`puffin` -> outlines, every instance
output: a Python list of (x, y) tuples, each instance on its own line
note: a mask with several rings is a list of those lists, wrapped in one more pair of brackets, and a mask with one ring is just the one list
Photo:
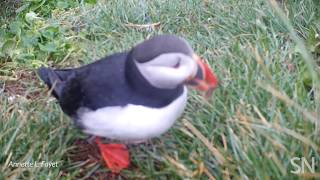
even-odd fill
[[(157, 137), (166, 132), (182, 114), (187, 104), (187, 86), (202, 91), (207, 100), (219, 83), (217, 77), (206, 62), (195, 53), (188, 42), (184, 38), (170, 34), (154, 36), (138, 44), (129, 50), (113, 54), (89, 64), (77, 68), (55, 69), (41, 66), (38, 70), (38, 75), (51, 91), (52, 95), (56, 98), (63, 112), (73, 120), (75, 125), (84, 132), (94, 137), (106, 166), (113, 172), (119, 172), (130, 165), (129, 151), (126, 144), (144, 142), (152, 138)], [(101, 138), (106, 138), (114, 142), (107, 144), (102, 142)]]

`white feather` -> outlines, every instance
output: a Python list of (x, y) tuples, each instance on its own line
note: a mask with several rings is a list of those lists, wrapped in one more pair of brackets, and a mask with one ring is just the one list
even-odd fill
[(87, 111), (81, 114), (79, 119), (84, 127), (86, 133), (117, 140), (134, 141), (145, 140), (151, 138), (156, 137), (162, 134), (168, 130), (174, 123), (177, 118), (181, 115), (186, 105), (187, 99), (187, 89), (184, 87), (183, 93), (176, 99), (173, 102), (166, 106), (161, 108), (152, 108), (139, 105), (134, 105), (130, 104), (123, 107), (117, 106), (107, 107), (99, 109), (95, 111)]
[(141, 73), (148, 82), (155, 87), (167, 89), (173, 89), (175, 88), (197, 72), (197, 65), (195, 61), (191, 57), (181, 53), (167, 53), (158, 56), (155, 58), (147, 62), (141, 63), (135, 62), (138, 68)]

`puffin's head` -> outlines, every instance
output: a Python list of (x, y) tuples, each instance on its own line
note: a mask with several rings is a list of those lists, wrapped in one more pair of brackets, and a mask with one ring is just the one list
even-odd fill
[(211, 96), (212, 92), (216, 87), (218, 83), (218, 80), (214, 73), (210, 70), (209, 66), (197, 55), (193, 51), (193, 50), (186, 40), (173, 35), (158, 35), (139, 44), (131, 50), (131, 55), (138, 69), (144, 78), (154, 87), (164, 89), (173, 89), (182, 84), (190, 85), (198, 90), (205, 91), (205, 96), (207, 97)]

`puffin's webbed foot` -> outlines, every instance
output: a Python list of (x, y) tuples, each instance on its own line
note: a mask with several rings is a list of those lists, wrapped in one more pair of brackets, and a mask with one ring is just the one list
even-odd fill
[(127, 148), (124, 144), (104, 144), (102, 143), (100, 138), (96, 136), (95, 140), (100, 150), (102, 156), (106, 164), (106, 165), (112, 172), (117, 173), (118, 173), (123, 169), (127, 168), (130, 164), (129, 152)]

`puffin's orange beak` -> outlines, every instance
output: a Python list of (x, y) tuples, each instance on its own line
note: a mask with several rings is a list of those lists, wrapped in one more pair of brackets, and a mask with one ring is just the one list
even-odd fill
[(186, 82), (188, 85), (193, 86), (195, 89), (206, 92), (205, 93), (205, 98), (207, 98), (211, 97), (213, 91), (218, 85), (218, 80), (216, 76), (209, 67), (209, 65), (202, 59), (197, 55), (195, 54), (194, 53), (193, 57), (197, 63), (198, 66), (196, 74), (192, 77), (189, 78)]

